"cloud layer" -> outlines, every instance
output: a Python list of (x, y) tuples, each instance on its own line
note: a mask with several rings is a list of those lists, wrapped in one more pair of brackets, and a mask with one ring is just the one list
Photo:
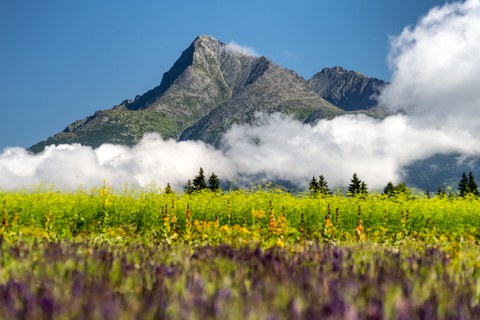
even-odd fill
[(358, 173), (361, 178), (366, 180), (370, 187), (381, 189), (388, 181), (399, 182), (405, 178), (404, 168), (416, 160), (423, 159), (437, 153), (446, 154), (454, 152), (471, 155), (480, 153), (480, 144), (468, 131), (448, 130), (440, 130), (417, 127), (408, 116), (400, 115), (392, 116), (381, 121), (361, 115), (348, 115), (329, 120), (323, 120), (312, 126), (277, 115), (261, 118), (256, 126), (235, 126), (225, 136), (227, 146), (226, 155), (237, 172), (253, 176), (263, 173), (271, 180), (287, 180), (304, 187), (312, 174), (323, 174), (332, 186), (345, 187), (354, 172)]
[(153, 183), (160, 187), (164, 187), (168, 183), (179, 189), (190, 179), (198, 173), (198, 169), (202, 167), (208, 172), (214, 171), (219, 175), (225, 177), (233, 176), (233, 171), (227, 160), (221, 152), (208, 145), (198, 142), (177, 142), (172, 140), (164, 141), (158, 134), (148, 134), (134, 147), (105, 144), (96, 149), (78, 144), (54, 146), (47, 147), (44, 152), (37, 155), (32, 154), (21, 148), (7, 148), (0, 156), (0, 189), (13, 189), (27, 187), (33, 184), (54, 184), (56, 188), (71, 189), (81, 187), (86, 188), (100, 185), (105, 178), (109, 185), (120, 187), (124, 185), (145, 186)]

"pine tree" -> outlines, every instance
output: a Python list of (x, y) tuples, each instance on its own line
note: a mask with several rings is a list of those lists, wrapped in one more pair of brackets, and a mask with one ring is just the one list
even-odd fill
[(165, 194), (173, 194), (173, 191), (170, 184), (168, 182), (165, 188)]
[(403, 182), (399, 184), (395, 187), (395, 192), (398, 194), (402, 194), (406, 196), (410, 196), (411, 194), (411, 192), (406, 185), (405, 182)]
[(318, 194), (319, 190), (319, 186), (317, 180), (315, 176), (313, 176), (309, 183), (309, 187), (310, 193), (314, 195)]
[(193, 187), (195, 191), (199, 191), (207, 188), (207, 184), (206, 182), (204, 173), (203, 168), (200, 168), (199, 171), (198, 175), (194, 178), (193, 183)]
[(212, 191), (218, 191), (220, 188), (220, 181), (218, 177), (213, 171), (208, 180), (208, 188)]
[(472, 173), (473, 172), (469, 172), (468, 181), (468, 186), (470, 193), (476, 196), (478, 196), (479, 195), (478, 186)]
[(368, 193), (368, 191), (366, 183), (363, 180), (361, 183), (360, 194), (365, 195), (369, 194)]
[(320, 175), (318, 181), (317, 185), (318, 187), (318, 193), (322, 194), (323, 195), (328, 195), (331, 193), (329, 188), (328, 183), (323, 175)]
[(354, 173), (349, 186), (348, 187), (348, 192), (351, 196), (355, 196), (361, 193), (362, 189), (362, 181), (359, 179), (357, 174), (355, 173)]
[(383, 191), (383, 194), (388, 196), (389, 197), (393, 197), (395, 194), (395, 187), (392, 182), (388, 182)]
[(187, 183), (184, 187), (184, 192), (187, 194), (191, 194), (195, 190), (193, 186), (192, 181), (189, 179)]
[(399, 195), (410, 196), (411, 192), (408, 188), (404, 182), (401, 183), (396, 186), (393, 185), (393, 183), (389, 182), (385, 188), (383, 194), (388, 196), (389, 197), (395, 197)]
[(463, 172), (461, 179), (458, 185), (459, 195), (459, 196), (464, 197), (468, 194), (470, 193), (469, 182), (469, 180), (465, 172)]

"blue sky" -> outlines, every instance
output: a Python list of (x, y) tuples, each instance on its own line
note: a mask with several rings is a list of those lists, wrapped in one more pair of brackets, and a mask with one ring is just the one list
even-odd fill
[(162, 76), (198, 34), (209, 34), (224, 42), (234, 41), (241, 45), (252, 47), (259, 53), (268, 57), (276, 63), (294, 70), (307, 79), (326, 66), (338, 65), (389, 81), (390, 75), (386, 59), (389, 48), (389, 37), (400, 33), (405, 26), (412, 25), (433, 6), (444, 4), (444, 0), (399, 0), (395, 1), (375, 0), (313, 0), (299, 1), (285, 0), (211, 1), (155, 1), (91, 0), (77, 1), (53, 0), (37, 1), (0, 1), (0, 103), (2, 118), (0, 129), (0, 150), (9, 146), (27, 147), (56, 133), (72, 122), (85, 117), (97, 110), (109, 108), (125, 99), (132, 98), (158, 85)]

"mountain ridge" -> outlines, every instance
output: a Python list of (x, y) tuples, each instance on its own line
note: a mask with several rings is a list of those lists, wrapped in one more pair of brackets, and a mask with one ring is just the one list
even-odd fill
[(356, 71), (350, 71), (338, 66), (330, 68), (325, 68), (310, 78), (307, 82), (310, 88), (316, 93), (331, 103), (338, 106), (346, 111), (353, 111), (369, 109), (377, 105), (376, 99), (388, 83), (382, 80), (368, 77)]
[[(41, 152), (45, 146), (52, 144), (75, 143), (97, 147), (104, 143), (132, 145), (139, 141), (146, 132), (157, 132), (165, 139), (170, 138), (184, 140), (201, 140), (219, 147), (222, 135), (234, 124), (251, 123), (255, 111), (268, 113), (279, 112), (287, 114), (300, 121), (307, 122), (344, 114), (345, 110), (339, 108), (311, 89), (309, 82), (295, 72), (277, 65), (265, 57), (255, 57), (224, 43), (208, 35), (201, 35), (196, 38), (182, 53), (169, 70), (165, 72), (159, 85), (132, 100), (125, 100), (110, 109), (100, 110), (67, 126), (64, 130), (28, 148), (33, 152)], [(362, 111), (368, 112), (368, 108)]]

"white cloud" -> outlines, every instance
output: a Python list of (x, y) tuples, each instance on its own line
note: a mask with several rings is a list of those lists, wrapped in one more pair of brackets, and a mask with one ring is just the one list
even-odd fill
[(249, 55), (255, 57), (257, 57), (261, 55), (252, 47), (239, 45), (239, 44), (232, 40), (226, 46), (226, 48), (234, 52), (237, 52), (245, 55)]
[(479, 131), (480, 119), (477, 115), (480, 108), (480, 91), (478, 87), (480, 79), (480, 0), (468, 0), (464, 2), (456, 2), (432, 9), (413, 27), (405, 28), (399, 36), (392, 38), (389, 62), (393, 73), (391, 85), (385, 89), (379, 101), (395, 110), (402, 110), (416, 119), (419, 124), (437, 128), (448, 127)]
[(425, 158), (434, 154), (458, 152), (465, 154), (480, 154), (480, 145), (469, 132), (454, 130), (444, 131), (426, 128), (419, 128), (414, 125), (409, 117), (401, 115), (391, 116), (382, 121), (359, 115), (349, 115), (321, 121), (314, 126), (307, 125), (278, 115), (268, 117), (263, 116), (256, 126), (235, 126), (225, 135), (225, 142), (227, 146), (226, 155), (238, 172), (252, 176), (264, 173), (270, 180), (283, 179), (304, 187), (311, 176), (323, 174), (332, 186), (343, 187), (347, 185), (354, 171), (373, 188), (380, 189), (389, 181), (400, 182), (405, 178), (404, 167), (416, 160)]
[(70, 189), (100, 185), (105, 178), (109, 185), (120, 187), (126, 184), (140, 186), (145, 186), (153, 183), (163, 188), (167, 182), (179, 189), (190, 179), (196, 175), (200, 167), (204, 168), (207, 173), (216, 172), (219, 176), (228, 177), (232, 176), (233, 171), (228, 162), (221, 152), (206, 144), (199, 142), (177, 142), (172, 140), (164, 141), (156, 134), (147, 134), (135, 147), (129, 147), (107, 144), (95, 149), (77, 144), (54, 146), (47, 147), (43, 152), (37, 155), (32, 154), (21, 148), (7, 148), (0, 156), (0, 189), (14, 189), (42, 183), (53, 184), (59, 188)]

